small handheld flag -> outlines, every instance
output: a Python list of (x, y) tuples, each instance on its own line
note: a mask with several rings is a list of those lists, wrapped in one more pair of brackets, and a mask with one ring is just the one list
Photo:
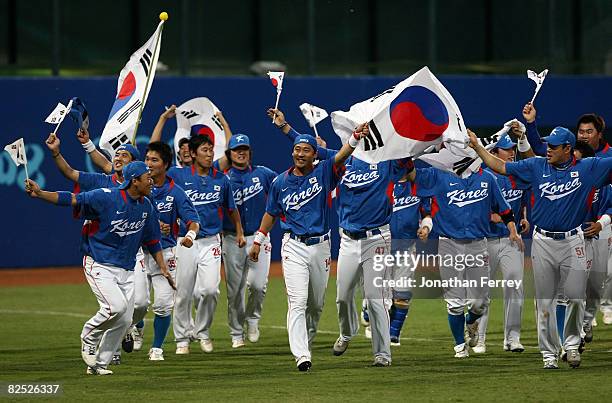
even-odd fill
[(544, 69), (541, 73), (538, 74), (531, 70), (527, 70), (527, 76), (536, 83), (536, 88), (533, 96), (531, 101), (532, 105), (543, 83), (548, 72), (548, 69)]
[(26, 179), (29, 179), (27, 168), (27, 158), (23, 138), (19, 138), (19, 139), (12, 143), (5, 146), (4, 150), (7, 151), (11, 158), (17, 166), (24, 165), (26, 177)]
[(72, 99), (66, 107), (62, 103), (58, 103), (54, 110), (51, 113), (45, 120), (46, 123), (55, 124), (56, 126), (52, 134), (55, 134), (66, 116), (69, 112), (72, 106)]
[[(284, 76), (284, 72), (273, 72), (271, 71), (267, 73), (270, 79), (273, 86), (276, 87), (277, 93), (275, 107), (274, 109), (277, 109), (279, 103), (280, 95), (282, 91), (282, 87)], [(272, 119), (273, 123), (276, 116), (276, 115), (274, 115)]]
[(300, 105), (300, 109), (305, 118), (309, 124), (314, 130), (317, 137), (319, 136), (317, 131), (316, 124), (325, 119), (328, 115), (327, 111), (323, 109), (308, 103), (304, 103)]

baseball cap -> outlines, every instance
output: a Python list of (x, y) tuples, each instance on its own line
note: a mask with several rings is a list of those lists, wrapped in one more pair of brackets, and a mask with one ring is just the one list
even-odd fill
[(248, 136), (243, 134), (235, 134), (230, 138), (228, 146), (229, 149), (232, 150), (238, 147), (245, 146), (249, 147), (250, 149), (250, 141)]
[(516, 146), (516, 143), (512, 142), (509, 135), (506, 133), (500, 137), (496, 145), (495, 144), (495, 148), (504, 149), (510, 149)]
[(131, 154), (133, 161), (139, 161), (141, 157), (139, 152), (136, 147), (131, 144), (127, 143), (118, 147), (116, 151), (120, 151), (124, 150), (129, 152)]
[(124, 189), (128, 188), (130, 184), (132, 179), (139, 177), (149, 171), (149, 169), (145, 163), (141, 161), (136, 161), (130, 163), (123, 168), (123, 172), (124, 182), (118, 186), (119, 188)]
[(571, 131), (566, 128), (562, 127), (555, 127), (549, 136), (542, 138), (542, 140), (553, 146), (559, 146), (557, 145), (568, 144), (572, 146), (570, 147), (575, 147), (576, 141), (576, 137)]
[(313, 136), (306, 134), (299, 134), (295, 139), (293, 145), (294, 146), (301, 143), (309, 144), (314, 150), (316, 152), (318, 146), (316, 140)]

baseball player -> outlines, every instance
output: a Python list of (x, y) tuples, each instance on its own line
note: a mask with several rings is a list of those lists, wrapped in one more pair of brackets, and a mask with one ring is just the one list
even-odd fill
[(85, 323), (81, 336), (82, 345), (81, 349), (82, 357), (88, 367), (86, 374), (109, 375), (114, 373), (107, 369), (115, 352), (131, 323), (134, 305), (133, 272), (137, 251), (141, 244), (145, 245), (159, 266), (162, 275), (173, 288), (174, 284), (163, 258), (160, 245), (160, 233), (156, 211), (146, 196), (150, 194), (152, 183), (149, 171), (144, 162), (135, 162), (127, 165), (123, 170), (124, 182), (117, 188), (110, 189), (104, 188), (77, 194), (66, 192), (52, 192), (44, 191), (32, 180), (26, 180), (26, 192), (32, 197), (63, 206), (73, 206), (78, 212), (80, 217), (91, 220), (91, 224), (84, 233), (82, 247), (84, 254), (83, 264), (86, 278), (100, 306), (99, 311)]
[[(209, 333), (217, 303), (219, 293), (221, 254), (221, 241), (220, 236), (225, 208), (236, 229), (236, 241), (239, 247), (244, 247), (245, 242), (240, 216), (233, 197), (231, 184), (228, 177), (213, 167), (214, 140), (207, 136), (198, 135), (191, 137), (189, 145), (194, 163), (191, 167), (171, 167), (168, 173), (175, 183), (183, 188), (197, 210), (201, 225), (193, 246), (189, 248), (177, 245), (176, 256), (177, 269), (176, 278), (178, 289), (175, 300), (173, 328), (177, 347), (176, 354), (188, 354), (191, 339), (199, 340), (201, 348), (205, 353), (213, 352), (213, 345)], [(196, 317), (193, 323), (191, 314), (194, 291), (197, 297)], [(177, 242), (181, 243), (186, 234), (181, 232)]]
[[(423, 197), (432, 197), (432, 212), (434, 225), (439, 235), (440, 276), (447, 306), (449, 326), (455, 341), (454, 351), (456, 359), (469, 357), (469, 347), (476, 347), (478, 340), (478, 319), (487, 311), (488, 298), (489, 263), (486, 238), (489, 233), (491, 211), (498, 213), (509, 232), (509, 240), (522, 251), (523, 247), (522, 240), (517, 232), (513, 212), (504, 198), (496, 179), (491, 173), (481, 169), (466, 176), (458, 176), (453, 173), (433, 168), (413, 168), (407, 177), (417, 185), (417, 195)], [(469, 312), (465, 316), (466, 306)]]
[[(272, 247), (268, 236), (262, 243), (261, 252), (257, 261), (248, 259), (248, 252), (253, 244), (260, 220), (265, 212), (265, 206), (272, 182), (277, 173), (264, 166), (252, 165), (252, 153), (249, 137), (243, 134), (237, 134), (230, 137), (226, 157), (232, 167), (224, 172), (229, 178), (232, 186), (235, 203), (240, 214), (247, 248), (238, 248), (236, 240), (236, 230), (232, 222), (226, 218), (223, 223), (223, 234), (222, 251), (227, 289), (228, 307), (228, 321), (232, 342), (232, 348), (244, 347), (244, 325), (247, 324), (247, 336), (250, 342), (255, 343), (259, 340), (260, 333), (258, 325), (266, 292)], [(245, 308), (245, 290), (248, 286), (249, 297)], [(219, 166), (219, 161), (215, 161), (215, 166)]]
[(539, 348), (543, 356), (545, 369), (557, 369), (561, 346), (556, 324), (556, 305), (559, 291), (569, 300), (565, 319), (563, 347), (567, 354), (568, 364), (575, 369), (581, 364), (579, 349), (584, 312), (581, 308), (586, 295), (587, 267), (584, 237), (581, 225), (590, 207), (594, 190), (609, 182), (609, 172), (612, 167), (612, 159), (588, 158), (576, 161), (572, 151), (576, 142), (575, 135), (565, 128), (557, 127), (543, 140), (547, 142), (547, 158), (537, 157), (515, 162), (506, 162), (494, 156), (479, 145), (474, 134), (470, 133), (471, 145), (486, 164), (497, 173), (513, 176), (525, 183), (529, 183), (534, 191), (534, 201), (532, 217), (535, 232), (533, 237), (532, 256), (537, 299)]
[(252, 260), (257, 261), (261, 247), (278, 217), (281, 216), (281, 227), (284, 233), (281, 252), (283, 272), (288, 300), (287, 324), (290, 349), (296, 361), (299, 371), (307, 371), (312, 367), (311, 344), (316, 334), (317, 327), (323, 307), (331, 260), (329, 223), (331, 214), (331, 193), (344, 173), (344, 163), (354, 150), (361, 138), (368, 133), (368, 124), (361, 124), (345, 146), (331, 158), (323, 160), (314, 167), (313, 163), (317, 155), (317, 143), (315, 138), (309, 135), (299, 135), (294, 139), (293, 153), (294, 167), (279, 175), (272, 184), (264, 215), (249, 254)]
[[(522, 310), (524, 298), (523, 284), (524, 254), (509, 238), (509, 232), (498, 215), (493, 214), (487, 238), (487, 249), (489, 257), (490, 278), (495, 279), (497, 272), (501, 271), (503, 280), (507, 280), (503, 289), (504, 301), (504, 338), (503, 347), (504, 351), (523, 352), (524, 348), (520, 341)], [(497, 174), (487, 168), (496, 178), (505, 200), (511, 207), (515, 218), (520, 218), (521, 233), (529, 232), (529, 222), (524, 217), (525, 208), (524, 206), (526, 185), (518, 182), (511, 176), (505, 176)], [(507, 132), (499, 140), (491, 152), (504, 161), (511, 162), (515, 161), (515, 149), (516, 143), (512, 142)], [(479, 332), (478, 343), (473, 349), (474, 353), (486, 353), (486, 336), (489, 314), (488, 308), (479, 320)], [(489, 308), (491, 300), (489, 297)], [(512, 280), (511, 284), (508, 280)]]

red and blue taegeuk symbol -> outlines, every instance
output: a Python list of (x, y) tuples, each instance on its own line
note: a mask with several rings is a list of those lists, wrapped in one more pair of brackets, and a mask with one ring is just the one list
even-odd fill
[(200, 124), (196, 124), (196, 125), (191, 126), (191, 136), (200, 135), (204, 135), (209, 137), (213, 143), (214, 146), (214, 142), (215, 136), (213, 130), (209, 127), (205, 125)]
[(115, 113), (127, 104), (130, 100), (135, 92), (136, 88), (136, 81), (134, 76), (131, 70), (125, 78), (119, 91), (117, 97), (109, 114), (109, 118), (115, 115)]
[(389, 109), (390, 119), (395, 130), (400, 136), (414, 140), (423, 141), (433, 141), (440, 137), (448, 127), (449, 121), (448, 111), (440, 98), (433, 91), (421, 86), (410, 86), (403, 90), (391, 103)]

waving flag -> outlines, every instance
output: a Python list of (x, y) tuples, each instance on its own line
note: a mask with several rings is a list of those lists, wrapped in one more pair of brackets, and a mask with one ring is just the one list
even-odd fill
[(126, 65), (120, 72), (117, 89), (117, 94), (99, 143), (100, 147), (114, 155), (116, 149), (123, 144), (130, 142), (134, 142), (141, 113), (147, 100), (148, 94), (153, 82), (161, 45), (161, 39), (164, 21), (162, 20), (153, 34), (145, 44), (132, 55)]
[(89, 126), (89, 118), (87, 110), (84, 103), (77, 97), (73, 97), (71, 101), (71, 107), (69, 110), (68, 114), (71, 118), (77, 125), (80, 129), (87, 130)]
[(308, 122), (310, 127), (314, 127), (318, 123), (326, 118), (328, 115), (327, 111), (323, 109), (308, 103), (304, 103), (300, 105), (300, 109), (305, 118)]
[(26, 178), (29, 179), (27, 168), (27, 159), (24, 141), (23, 138), (19, 138), (19, 139), (12, 143), (5, 146), (4, 150), (9, 154), (11, 158), (17, 166), (24, 165), (25, 170)]
[(336, 111), (331, 113), (332, 125), (336, 133), (344, 143), (360, 123), (369, 122), (370, 134), (361, 141), (354, 153), (358, 159), (371, 163), (417, 155), (430, 146), (440, 144), (443, 140), (448, 143), (454, 143), (461, 148), (466, 148), (469, 140), (460, 110), (451, 95), (426, 66), (395, 86), (372, 98), (354, 105), (347, 111)]
[[(276, 95), (276, 100), (274, 109), (278, 108), (279, 101), (282, 90), (282, 86), (284, 77), (284, 72), (269, 72), (267, 73), (270, 79), (273, 86), (276, 87), (277, 94)], [(272, 122), (274, 122), (275, 115), (274, 117), (273, 115)]]
[(548, 72), (548, 69), (545, 69), (545, 70), (538, 74), (531, 70), (527, 70), (527, 76), (536, 83), (536, 88), (534, 94), (532, 98), (531, 103), (533, 103), (543, 83)]
[(46, 123), (54, 124), (58, 124), (62, 122), (65, 117), (67, 112), (68, 111), (66, 106), (61, 103), (58, 103), (54, 110), (53, 110), (45, 120)]
[[(178, 155), (179, 145), (179, 141), (183, 138), (189, 138), (194, 135), (207, 135), (213, 139), (214, 145), (214, 160), (223, 156), (226, 146), (225, 132), (221, 123), (215, 115), (219, 110), (207, 97), (199, 97), (187, 101), (178, 107), (176, 111), (177, 129), (174, 140), (175, 155)], [(176, 161), (178, 165), (178, 157)]]

